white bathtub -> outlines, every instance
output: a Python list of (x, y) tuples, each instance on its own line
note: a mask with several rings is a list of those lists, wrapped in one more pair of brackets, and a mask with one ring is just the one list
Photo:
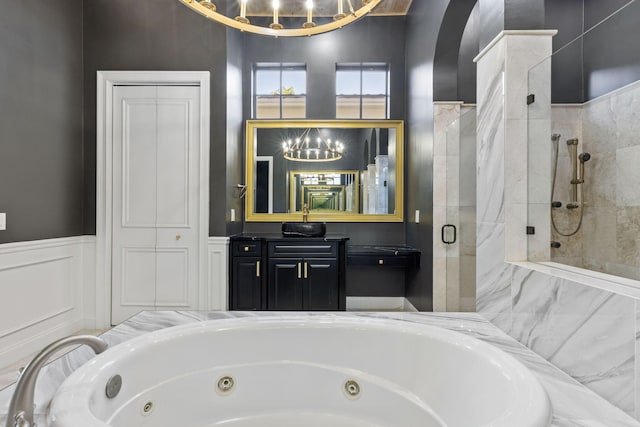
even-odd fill
[[(285, 317), (227, 319), (174, 327), (151, 333), (118, 345), (93, 359), (70, 376), (57, 391), (48, 414), (49, 425), (57, 427), (132, 426), (202, 427), (207, 426), (313, 427), (372, 426), (527, 427), (550, 425), (551, 411), (547, 395), (535, 376), (518, 361), (495, 347), (461, 334), (434, 327), (393, 320), (336, 317), (319, 315), (305, 318)], [(110, 377), (118, 373), (122, 378), (122, 388), (115, 398), (106, 398), (105, 387)], [(232, 377), (233, 387), (225, 392), (216, 386), (223, 377)]]

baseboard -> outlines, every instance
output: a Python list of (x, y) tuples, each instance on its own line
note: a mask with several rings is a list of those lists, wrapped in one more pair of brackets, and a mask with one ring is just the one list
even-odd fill
[(407, 312), (418, 312), (419, 310), (406, 298), (405, 297), (404, 304), (404, 311)]
[(402, 297), (346, 297), (346, 311), (411, 311), (415, 312), (418, 311), (406, 298)]

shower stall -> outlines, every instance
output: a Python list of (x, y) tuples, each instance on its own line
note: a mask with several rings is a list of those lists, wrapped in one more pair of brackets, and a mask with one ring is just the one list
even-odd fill
[[(529, 209), (529, 223), (539, 215), (550, 215), (548, 253), (534, 261), (548, 261), (640, 281), (640, 149), (640, 70), (618, 66), (614, 62), (628, 61), (623, 52), (630, 47), (614, 40), (625, 40), (620, 28), (625, 28), (625, 13), (619, 13), (557, 50), (552, 56), (529, 70), (528, 129), (528, 185), (530, 193), (542, 188), (550, 194), (546, 211)], [(605, 38), (613, 44), (608, 51), (597, 41)], [(550, 99), (541, 94), (547, 93), (551, 84)]]

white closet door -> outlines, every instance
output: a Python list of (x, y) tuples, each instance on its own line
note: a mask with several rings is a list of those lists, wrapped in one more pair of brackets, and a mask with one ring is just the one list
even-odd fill
[(166, 309), (192, 309), (197, 307), (198, 238), (199, 150), (199, 87), (120, 86), (114, 88), (113, 119), (113, 229), (112, 244), (112, 323), (117, 324), (141, 310)]

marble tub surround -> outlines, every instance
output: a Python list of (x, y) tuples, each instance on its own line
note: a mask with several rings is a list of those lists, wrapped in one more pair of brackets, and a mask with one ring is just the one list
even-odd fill
[(514, 266), (511, 286), (512, 298), (510, 335), (579, 381), (631, 415), (635, 414), (635, 390), (636, 382), (634, 370), (635, 359), (636, 303), (634, 299), (536, 271), (524, 267)]
[[(422, 324), (436, 326), (468, 335), (494, 345), (519, 360), (537, 375), (550, 398), (554, 413), (551, 425), (556, 427), (573, 426), (636, 426), (640, 424), (628, 416), (573, 380), (564, 373), (522, 345), (499, 330), (489, 322), (477, 314), (467, 313), (335, 313), (334, 316), (387, 318)], [(252, 312), (143, 312), (102, 335), (104, 339), (112, 345), (145, 333), (171, 326), (224, 318), (263, 316), (278, 316), (278, 313)], [(37, 384), (36, 401), (36, 413), (43, 414), (52, 395), (66, 376), (92, 356), (81, 347), (49, 365), (42, 373)], [(5, 414), (13, 387), (0, 391), (0, 413)], [(313, 313), (286, 313), (302, 318), (317, 315)], [(40, 427), (47, 427), (42, 414), (38, 422)], [(0, 426), (6, 421), (4, 416), (0, 415)]]
[(492, 294), (484, 299), (486, 305), (483, 309), (492, 314), (491, 321), (501, 329), (631, 416), (640, 419), (640, 316), (640, 289), (633, 280), (615, 277), (601, 273), (586, 275), (583, 269), (564, 266), (554, 263), (504, 263), (501, 271), (508, 272), (506, 283), (499, 290), (484, 286), (478, 288)]

